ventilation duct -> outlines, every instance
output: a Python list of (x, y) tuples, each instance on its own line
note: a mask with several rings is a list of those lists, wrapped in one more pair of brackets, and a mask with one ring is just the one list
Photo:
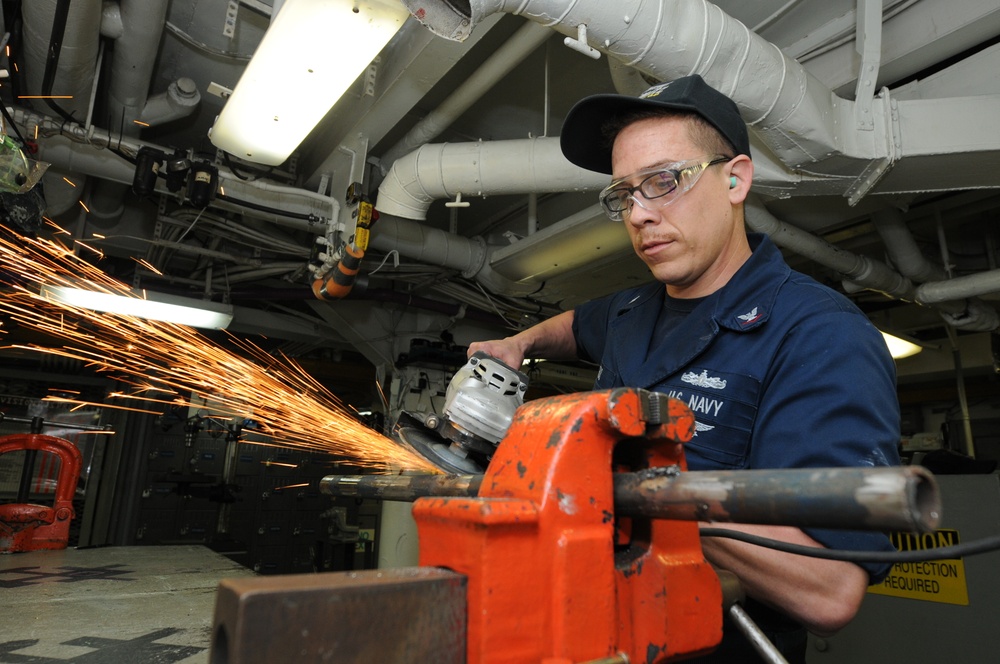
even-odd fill
[[(984, 167), (1000, 158), (1000, 133), (977, 131), (1000, 114), (1000, 95), (928, 100), (895, 100), (884, 90), (876, 97), (860, 95), (857, 102), (840, 98), (793, 59), (706, 0), (619, 1), (593, 0), (471, 0), (459, 4), (448, 0), (403, 0), (415, 17), (435, 33), (453, 40), (464, 40), (481, 21), (496, 13), (516, 14), (576, 39), (580, 26), (585, 26), (588, 45), (656, 80), (672, 80), (694, 72), (735, 100), (752, 131), (781, 164), (769, 164), (771, 155), (755, 150), (755, 160), (767, 164), (755, 181), (756, 191), (774, 194), (803, 196), (827, 194), (844, 195), (852, 205), (870, 192), (893, 193), (1000, 187), (1000, 170)], [(902, 169), (899, 163), (912, 162)]]
[(609, 176), (579, 168), (567, 161), (560, 151), (558, 138), (530, 138), (504, 141), (440, 144), (425, 145), (405, 156), (396, 160), (379, 189), (377, 204), (380, 213), (416, 220), (425, 220), (428, 208), (435, 199), (473, 196), (599, 190), (608, 184)]

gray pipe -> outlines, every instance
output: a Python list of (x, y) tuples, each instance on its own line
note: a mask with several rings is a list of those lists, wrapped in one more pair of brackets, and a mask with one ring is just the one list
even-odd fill
[[(37, 125), (43, 133), (55, 130), (67, 135), (50, 137), (39, 141), (37, 158), (50, 163), (55, 168), (101, 178), (123, 184), (131, 184), (134, 174), (134, 167), (103, 147), (111, 142), (132, 154), (145, 146), (167, 153), (172, 152), (165, 147), (132, 138), (113, 136), (108, 131), (93, 128), (89, 131), (80, 125), (65, 123), (15, 106), (13, 115), (15, 122), (23, 128), (32, 128)], [(340, 203), (335, 199), (307, 190), (280, 185), (261, 180), (249, 182), (238, 179), (228, 169), (219, 168), (220, 179), (225, 181), (226, 193), (232, 197), (277, 210), (316, 215), (325, 219), (337, 218)], [(212, 206), (237, 212), (283, 226), (318, 233), (325, 232), (325, 222), (303, 220), (249, 208), (217, 199)], [(172, 195), (161, 181), (156, 188), (158, 192)]]
[(834, 270), (869, 289), (881, 292), (898, 299), (914, 300), (914, 286), (909, 280), (882, 263), (841, 249), (818, 237), (775, 218), (756, 197), (747, 198), (745, 206), (746, 225), (753, 230), (767, 234), (777, 244)]
[(897, 208), (885, 208), (873, 214), (873, 220), (876, 230), (881, 238), (892, 261), (903, 275), (919, 283), (945, 279), (947, 275), (943, 269), (927, 260), (916, 243), (904, 221), (902, 213)]
[(133, 121), (139, 118), (146, 103), (159, 43), (167, 15), (168, 0), (120, 0), (119, 7), (123, 30), (120, 38), (116, 40), (109, 84), (109, 109), (116, 125), (115, 130), (130, 136), (138, 136), (140, 129)]
[(1000, 270), (950, 279), (944, 269), (926, 259), (917, 245), (903, 219), (901, 212), (894, 208), (886, 208), (873, 214), (873, 221), (891, 259), (903, 275), (917, 282), (927, 282), (915, 288), (912, 298), (918, 303), (931, 306), (938, 310), (949, 325), (972, 331), (991, 331), (1000, 326), (1000, 316), (992, 306), (974, 298), (980, 295), (1000, 291)]
[(923, 284), (916, 289), (916, 297), (919, 302), (927, 304), (934, 304), (951, 300), (956, 300), (1000, 292), (1000, 270), (993, 270), (936, 282), (931, 282)]
[(384, 174), (391, 164), (404, 155), (435, 138), (487, 92), (503, 77), (546, 41), (553, 33), (548, 29), (533, 23), (526, 23), (503, 44), (439, 106), (416, 124), (402, 139), (383, 154), (381, 161)]

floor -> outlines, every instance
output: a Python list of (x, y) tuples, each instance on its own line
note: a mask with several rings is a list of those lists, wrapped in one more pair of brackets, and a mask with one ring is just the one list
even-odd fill
[(208, 657), (217, 585), (222, 578), (254, 576), (251, 571), (200, 545), (74, 549), (0, 555), (0, 589), (3, 607), (0, 622), (0, 664), (137, 664), (206, 664)]

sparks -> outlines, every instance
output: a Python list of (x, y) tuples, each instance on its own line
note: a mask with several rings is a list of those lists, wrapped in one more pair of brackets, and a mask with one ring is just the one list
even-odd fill
[(336, 459), (378, 471), (408, 469), (437, 472), (429, 463), (401, 444), (365, 426), (346, 405), (286, 356), (274, 357), (250, 342), (229, 335), (241, 354), (222, 348), (190, 327), (122, 315), (100, 313), (47, 300), (38, 294), (41, 285), (76, 286), (82, 281), (103, 292), (135, 297), (129, 286), (112, 278), (54, 240), (24, 237), (6, 228), (0, 236), (0, 311), (16, 324), (60, 340), (50, 345), (28, 344), (6, 346), (78, 360), (99, 371), (110, 373), (129, 388), (111, 395), (101, 404), (53, 395), (45, 398), (79, 407), (92, 406), (161, 414), (163, 405), (199, 408), (209, 419), (242, 423), (251, 419), (255, 424), (254, 433), (266, 436), (269, 444), (327, 453)]
[(145, 268), (155, 274), (162, 276), (162, 272), (157, 269), (150, 263), (144, 259), (135, 257), (132, 257), (132, 259)]

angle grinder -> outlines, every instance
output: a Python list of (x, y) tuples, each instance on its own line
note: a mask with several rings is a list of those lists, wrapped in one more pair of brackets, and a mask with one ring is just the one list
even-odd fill
[(496, 446), (505, 435), (516, 411), (523, 403), (528, 384), (528, 376), (479, 350), (455, 374), (447, 387), (444, 405), (440, 414), (431, 414), (424, 419), (421, 427), (413, 417), (401, 418), (395, 431), (399, 439), (445, 472), (462, 474), (483, 473)]

